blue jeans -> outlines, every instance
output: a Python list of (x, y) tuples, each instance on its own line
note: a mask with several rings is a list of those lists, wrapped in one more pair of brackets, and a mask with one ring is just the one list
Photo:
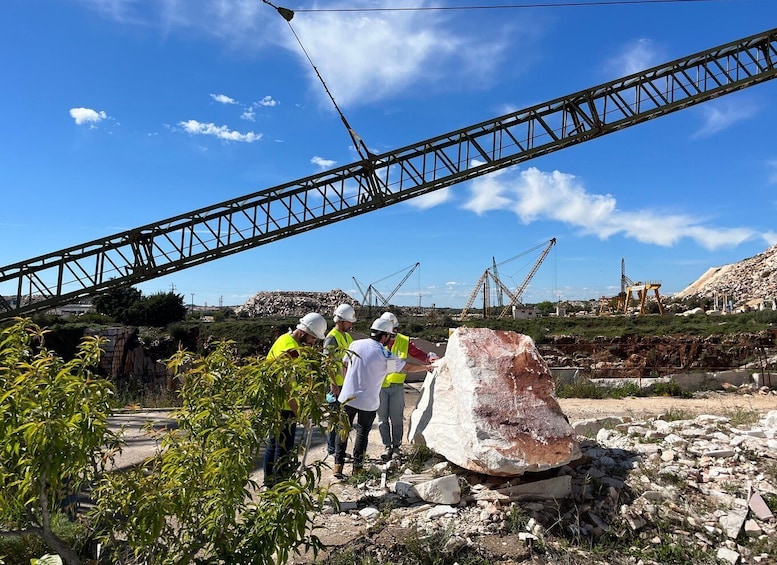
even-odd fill
[(295, 468), (294, 453), (294, 446), (296, 430), (296, 421), (294, 413), (285, 409), (281, 414), (284, 424), (278, 436), (271, 436), (266, 447), (263, 463), (264, 479), (265, 484), (271, 484), (287, 478), (291, 476)]
[(404, 410), (405, 406), (404, 397), (404, 383), (392, 383), (387, 387), (381, 388), (380, 395), (380, 405), (377, 412), (378, 422), (378, 427), (383, 445), (387, 448), (397, 448), (402, 444)]
[[(373, 423), (375, 416), (375, 411), (367, 411), (361, 410), (345, 405), (343, 408), (347, 414), (351, 427), (355, 430), (356, 434), (355, 443), (353, 453), (353, 464), (354, 468), (361, 468), (363, 464), (368, 442), (368, 435)], [(347, 436), (344, 441), (338, 434), (336, 440), (336, 447), (334, 457), (335, 464), (343, 465), (348, 440)]]

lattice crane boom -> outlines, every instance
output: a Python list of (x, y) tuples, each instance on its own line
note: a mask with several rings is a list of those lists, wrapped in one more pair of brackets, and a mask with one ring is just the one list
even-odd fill
[(520, 286), (516, 289), (510, 302), (502, 311), (498, 317), (499, 318), (505, 317), (520, 300), (523, 293), (542, 263), (549, 253), (552, 248), (556, 243), (556, 238), (550, 239), (528, 274)]
[(391, 205), (557, 151), (777, 77), (777, 29), (772, 29), (584, 90), (350, 164), (93, 241), (0, 267), (0, 295), (7, 294), (12, 300), (0, 299), (0, 319), (46, 309), (118, 287), (133, 285)]

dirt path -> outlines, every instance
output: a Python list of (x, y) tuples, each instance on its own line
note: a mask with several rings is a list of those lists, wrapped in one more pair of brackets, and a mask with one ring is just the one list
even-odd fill
[(730, 392), (708, 392), (702, 397), (686, 398), (664, 397), (655, 397), (615, 399), (559, 399), (560, 406), (571, 422), (583, 419), (611, 416), (630, 417), (634, 419), (643, 419), (671, 411), (679, 411), (688, 412), (689, 416), (704, 414), (729, 415), (742, 411), (756, 411), (765, 413), (771, 410), (777, 410), (777, 396), (756, 394), (751, 396)]

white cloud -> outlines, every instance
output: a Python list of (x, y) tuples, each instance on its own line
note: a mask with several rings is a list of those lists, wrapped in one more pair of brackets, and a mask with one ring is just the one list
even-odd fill
[(247, 110), (242, 113), (240, 117), (245, 120), (250, 121), (255, 121), (256, 116), (254, 111), (252, 110)]
[(763, 232), (762, 236), (764, 240), (769, 246), (777, 244), (777, 233), (772, 231), (768, 231), (764, 233)]
[(213, 100), (222, 104), (233, 105), (238, 103), (236, 100), (230, 97), (223, 94), (210, 94), (210, 96)]
[(757, 109), (753, 104), (744, 99), (740, 96), (733, 100), (718, 100), (709, 102), (699, 107), (699, 112), (701, 112), (704, 122), (699, 130), (694, 133), (692, 137), (697, 138), (710, 136), (733, 125), (737, 122), (750, 118), (756, 113)]
[[(442, 88), (458, 88), (465, 84), (482, 86), (496, 77), (496, 70), (504, 60), (508, 44), (537, 39), (540, 27), (529, 17), (504, 22), (503, 29), (490, 28), (486, 37), (482, 34), (473, 20), (464, 22), (443, 12), (353, 12), (318, 12), (313, 18), (308, 14), (297, 14), (293, 21), (294, 29), (340, 106), (370, 103), (407, 90), (432, 85)], [(147, 3), (134, 0), (81, 0), (108, 18), (127, 24), (149, 27), (157, 26), (164, 35), (179, 30), (210, 36), (238, 51), (256, 51), (281, 45), (297, 58), (300, 66), (307, 74), (311, 90), (323, 100), (329, 101), (315, 73), (285, 21), (268, 4), (255, 0), (220, 0), (216, 2), (184, 2), (173, 0)], [(395, 3), (390, 0), (351, 0), (347, 2), (326, 2), (326, 8), (395, 8)], [(533, 58), (528, 52), (524, 58), (510, 62), (513, 70)], [(260, 105), (275, 105), (278, 101), (266, 96)], [(432, 2), (421, 0), (415, 6), (422, 7)]]
[(547, 172), (532, 167), (522, 171), (514, 168), (504, 170), (473, 180), (469, 186), (471, 198), (462, 206), (479, 214), (494, 210), (510, 210), (516, 214), (522, 223), (527, 224), (541, 220), (558, 221), (577, 228), (583, 233), (606, 239), (617, 234), (648, 244), (670, 246), (687, 237), (706, 249), (735, 246), (755, 237), (767, 237), (748, 227), (720, 228), (703, 225), (700, 219), (686, 214), (666, 213), (656, 210), (623, 211), (618, 209), (616, 199), (610, 194), (601, 195), (588, 193), (582, 183), (573, 175), (557, 171)]
[[(480, 215), (492, 209), (502, 209), (510, 204), (511, 200), (501, 194), (508, 188), (498, 180), (507, 172), (507, 170), (501, 170), (492, 174), (481, 177), (476, 181), (471, 184), (470, 189), (472, 193), (472, 197), (463, 207)], [(477, 166), (477, 162), (473, 162), (473, 166)]]
[(419, 209), (425, 210), (447, 202), (451, 198), (449, 186), (416, 197), (408, 201), (408, 204)]
[(328, 169), (332, 167), (336, 164), (336, 161), (332, 160), (325, 159), (319, 156), (315, 156), (311, 158), (310, 162), (323, 170)]
[(768, 182), (771, 184), (777, 184), (777, 159), (767, 161), (766, 165), (768, 172)]
[(82, 125), (87, 123), (94, 124), (98, 123), (104, 120), (108, 117), (105, 111), (96, 111), (92, 109), (80, 107), (82, 108), (71, 108), (69, 111), (70, 116), (74, 119), (77, 125)]
[(196, 135), (210, 135), (226, 141), (235, 141), (251, 143), (262, 139), (262, 134), (257, 134), (253, 132), (241, 133), (230, 129), (226, 126), (217, 126), (212, 123), (202, 123), (195, 120), (189, 120), (183, 121), (178, 124), (188, 133)]
[(265, 96), (259, 101), (255, 103), (256, 106), (269, 107), (273, 107), (281, 103), (271, 97), (273, 96)]
[[(505, 47), (496, 29), (487, 37), (467, 37), (465, 32), (447, 27), (445, 18), (430, 12), (419, 18), (418, 13), (396, 11), (363, 13), (320, 13), (314, 18), (302, 18), (294, 21), (295, 29), (316, 67), (324, 78), (333, 96), (341, 106), (370, 103), (423, 84), (434, 84), (441, 72), (454, 69), (447, 77), (448, 85), (458, 76), (468, 75), (470, 81), (488, 76), (492, 73)], [(294, 39), (288, 35), (282, 36), (287, 48), (298, 57), (303, 68), (307, 71), (312, 88), (323, 100), (326, 96), (315, 73)], [(351, 8), (363, 5), (371, 7), (392, 6), (391, 2), (384, 1), (375, 3), (351, 2), (346, 7)], [(336, 8), (340, 4), (328, 2), (327, 7)]]
[(621, 53), (610, 59), (606, 66), (608, 71), (619, 77), (636, 73), (644, 70), (653, 66), (659, 62), (660, 54), (650, 39), (640, 38), (626, 45)]

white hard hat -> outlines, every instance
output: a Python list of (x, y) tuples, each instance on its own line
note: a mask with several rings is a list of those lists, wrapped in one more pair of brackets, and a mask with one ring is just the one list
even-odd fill
[(393, 327), (392, 329), (395, 329), (399, 327), (399, 323), (398, 319), (393, 313), (389, 312), (385, 312), (381, 315), (380, 319), (388, 320), (392, 323)]
[(299, 322), (297, 328), (319, 339), (324, 339), (326, 335), (327, 323), (323, 316), (317, 313), (309, 313), (302, 317)]
[(353, 323), (357, 321), (354, 308), (348, 304), (341, 304), (334, 310), (334, 321), (336, 322), (342, 320)]
[(372, 332), (382, 332), (388, 334), (393, 333), (394, 327), (391, 321), (382, 317), (375, 320), (372, 324), (370, 328)]

